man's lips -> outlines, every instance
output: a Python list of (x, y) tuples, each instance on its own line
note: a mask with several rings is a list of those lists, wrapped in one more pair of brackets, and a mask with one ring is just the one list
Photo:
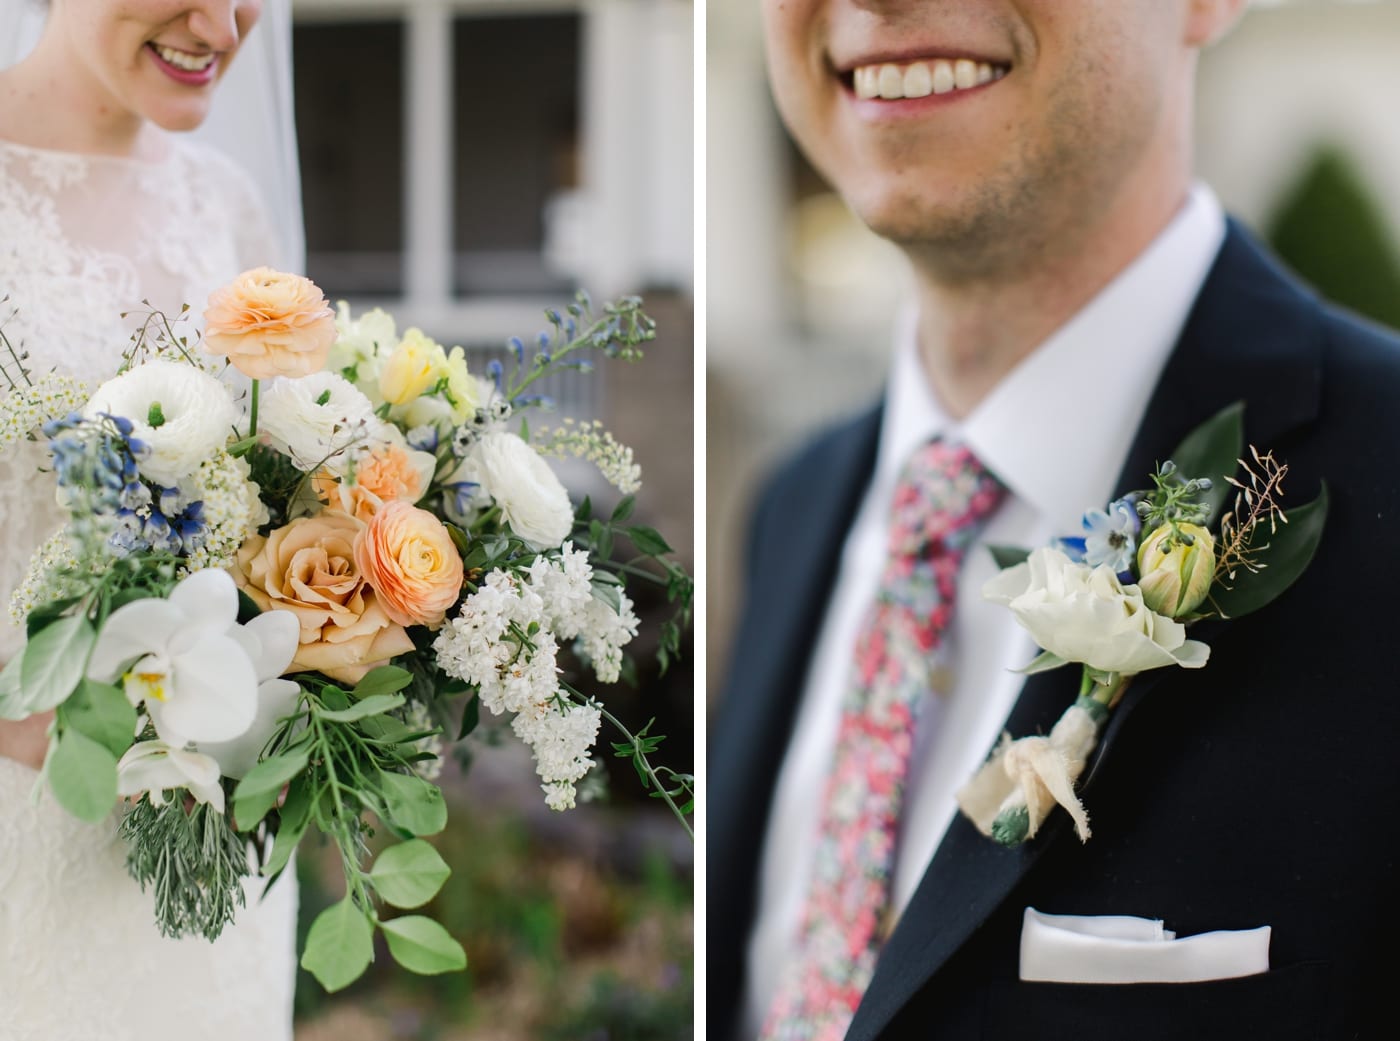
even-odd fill
[(852, 64), (838, 74), (843, 83), (860, 99), (895, 100), (945, 94), (984, 86), (1005, 76), (1011, 70), (1008, 64), (969, 57), (920, 57), (910, 59), (867, 61)]

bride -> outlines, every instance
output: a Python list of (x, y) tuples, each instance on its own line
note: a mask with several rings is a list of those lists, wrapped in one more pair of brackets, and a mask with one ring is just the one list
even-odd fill
[[(0, 300), (0, 329), (35, 376), (56, 368), (99, 382), (113, 374), (132, 331), (152, 307), (174, 317), (185, 303), (199, 316), (209, 293), (247, 268), (265, 264), (297, 267), (301, 236), (291, 141), (288, 7), (274, 0), (255, 34), (264, 0), (50, 0), (37, 43), (18, 63), (20, 27), (33, 0), (0, 0)], [(264, 899), (258, 883), (249, 884), (247, 905), (218, 941), (163, 939), (155, 929), (152, 901), (128, 876), (115, 827), (86, 825), (72, 818), (45, 792), (31, 799), (47, 745), (48, 714), (0, 726), (0, 1039), (154, 1041), (198, 1035), (218, 1041), (290, 1039), (296, 888), (289, 872)], [(0, 619), (33, 551), (62, 522), (42, 446), (25, 444), (0, 452)], [(230, 119), (271, 135), (283, 170), (283, 217), (272, 220), (255, 184), (220, 151), (181, 134), (205, 123), (217, 88), (236, 105)], [(0, 620), (0, 661), (10, 658), (23, 643), (23, 631)], [(247, 100), (283, 88), (270, 118)], [(243, 87), (221, 82), (237, 56), (249, 73)], [(18, 379), (19, 360), (0, 352), (7, 376)]]

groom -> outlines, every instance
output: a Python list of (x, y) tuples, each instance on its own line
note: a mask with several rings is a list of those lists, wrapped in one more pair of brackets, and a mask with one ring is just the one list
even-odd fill
[[(1389, 647), (1400, 584), (1400, 407), (1400, 342), (1323, 306), (1274, 265), (1189, 174), (1196, 52), (1230, 27), (1245, 0), (763, 0), (770, 74), (779, 109), (800, 145), (866, 223), (902, 248), (915, 274), (917, 308), (898, 335), (888, 390), (879, 408), (828, 433), (774, 476), (756, 510), (746, 571), (750, 586), (725, 696), (711, 734), (708, 878), (708, 1024), (713, 1041), (1029, 1038), (1315, 1038), (1386, 1036), (1397, 911), (1400, 691)], [(1077, 529), (1082, 512), (1138, 487), (1189, 431), (1233, 401), (1246, 401), (1246, 440), (1290, 464), (1286, 505), (1310, 501), (1326, 481), (1332, 506), (1320, 550), (1302, 580), (1266, 610), (1194, 631), (1212, 650), (1205, 669), (1144, 673), (1115, 712), (1079, 786), (1094, 832), (1083, 845), (1058, 809), (1031, 843), (1009, 850), (992, 843), (956, 812), (955, 795), (1004, 730), (1017, 737), (1045, 733), (1077, 694), (1077, 669), (1016, 677), (1035, 650), (1007, 612), (979, 596), (993, 569), (986, 544), (1038, 545)], [(1180, 936), (1269, 926), (1268, 972), (1188, 964), (1198, 982), (1164, 983), (1088, 938), (1125, 985), (1085, 984), (1073, 957), (1056, 966), (1061, 982), (1023, 982), (1019, 952), (1027, 907), (1055, 915), (1159, 918)], [(909, 712), (850, 719), (881, 679), (868, 650), (895, 639), (876, 603), (895, 533), (921, 508), (954, 534), (922, 638), (928, 654), (890, 682), (920, 685)], [(899, 791), (894, 828), (832, 842), (833, 793), (869, 806)], [(933, 477), (907, 484), (910, 466)]]

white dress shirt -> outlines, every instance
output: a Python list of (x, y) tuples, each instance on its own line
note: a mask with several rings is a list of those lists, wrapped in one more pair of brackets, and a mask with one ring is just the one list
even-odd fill
[[(965, 444), (1010, 490), (979, 543), (1038, 546), (1055, 536), (1077, 534), (1085, 510), (1105, 507), (1163, 367), (1225, 236), (1221, 207), (1210, 189), (1198, 183), (1173, 221), (1133, 263), (1003, 379), (966, 419), (959, 423), (944, 413), (922, 372), (912, 310), (898, 327), (874, 474), (848, 536), (775, 792), (760, 868), (758, 908), (749, 953), (745, 1019), (748, 1035), (756, 1037), (785, 965), (793, 960), (825, 790), (859, 628), (877, 590), (886, 555), (890, 503), (901, 468), (912, 451), (937, 435)], [(979, 592), (996, 568), (979, 544), (965, 558), (943, 660), (946, 690), (930, 693), (919, 710), (894, 872), (893, 901), (896, 914), (905, 908), (957, 810), (955, 793), (987, 757), (1025, 681), (1012, 671), (1034, 658), (1035, 646), (1006, 609), (984, 602)]]

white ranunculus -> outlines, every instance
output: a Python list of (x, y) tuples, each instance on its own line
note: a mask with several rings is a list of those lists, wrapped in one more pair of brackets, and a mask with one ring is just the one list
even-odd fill
[(210, 375), (190, 364), (155, 358), (103, 383), (84, 408), (84, 415), (90, 417), (103, 413), (124, 417), (133, 423), (132, 437), (146, 443), (150, 452), (138, 462), (141, 475), (161, 486), (174, 487), (197, 471), (200, 462), (226, 443), (236, 423), (237, 411), (226, 387)]
[(566, 490), (544, 459), (517, 435), (506, 432), (492, 432), (484, 435), (473, 450), (482, 487), (501, 508), (502, 515), (514, 533), (538, 549), (557, 547), (570, 535), (573, 524), (573, 509)]
[(299, 469), (310, 472), (324, 465), (335, 472), (341, 470), (347, 460), (345, 449), (364, 440), (373, 418), (373, 405), (363, 393), (338, 374), (326, 370), (300, 378), (278, 378), (264, 384), (259, 419), (259, 434), (266, 434), (274, 447), (288, 455)]
[(1186, 639), (1184, 626), (1147, 608), (1137, 585), (1123, 586), (1108, 565), (1095, 568), (1073, 562), (1057, 548), (1036, 549), (1026, 562), (1004, 570), (983, 587), (984, 598), (1007, 606), (1040, 647), (1069, 662), (1081, 662), (1104, 672), (1131, 675), (1172, 664), (1195, 669), (1206, 664), (1210, 649), (1203, 643)]

